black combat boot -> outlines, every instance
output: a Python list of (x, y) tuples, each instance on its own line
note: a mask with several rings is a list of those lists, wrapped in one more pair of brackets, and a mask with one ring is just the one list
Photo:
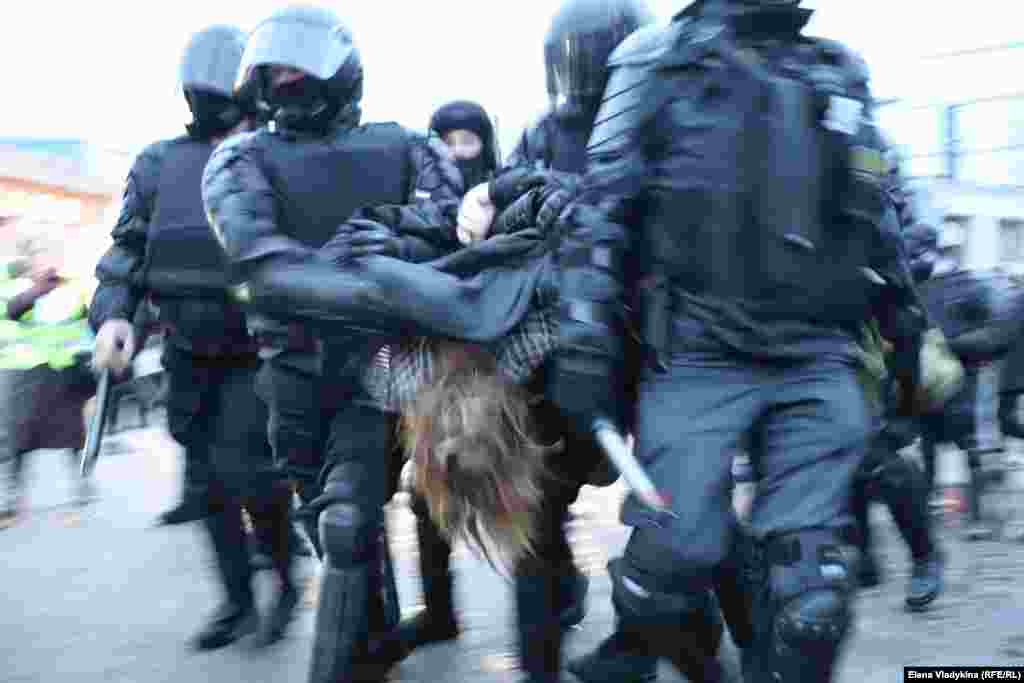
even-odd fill
[(657, 657), (651, 651), (647, 635), (636, 629), (631, 629), (620, 621), (614, 633), (603, 641), (595, 650), (583, 656), (570, 661), (566, 668), (584, 683), (648, 683), (657, 679)]
[(207, 449), (185, 447), (185, 465), (182, 498), (178, 504), (160, 515), (157, 519), (157, 526), (177, 525), (202, 520), (211, 514), (209, 499), (210, 465), (208, 461), (209, 455)]
[(194, 637), (191, 644), (194, 649), (202, 651), (222, 648), (234, 642), (240, 638), (256, 631), (259, 627), (259, 616), (253, 604), (243, 605), (238, 605), (231, 603), (225, 603), (217, 609), (206, 625)]
[(208, 650), (223, 647), (256, 630), (260, 626), (251, 584), (252, 574), (245, 542), (245, 533), (242, 525), (240, 509), (228, 501), (218, 498), (214, 513), (204, 519), (213, 546), (218, 574), (228, 599), (215, 613), (208, 623), (192, 640), (192, 646), (199, 650)]

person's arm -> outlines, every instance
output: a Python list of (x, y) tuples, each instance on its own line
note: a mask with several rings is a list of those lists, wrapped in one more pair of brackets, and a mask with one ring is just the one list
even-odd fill
[(602, 106), (588, 144), (588, 167), (580, 186), (578, 198), (563, 213), (559, 226), (562, 237), (557, 253), (560, 292), (559, 341), (555, 358), (554, 401), (583, 429), (589, 430), (602, 420), (609, 420), (622, 428), (626, 415), (624, 380), (627, 303), (630, 296), (628, 263), (636, 241), (633, 232), (642, 227), (642, 208), (649, 178), (652, 125), (665, 101), (664, 86), (655, 69), (659, 45), (669, 37), (671, 28), (639, 32), (619, 46), (610, 61), (610, 74)]
[(89, 320), (93, 330), (98, 330), (109, 320), (132, 320), (144, 294), (143, 283), (147, 241), (158, 179), (165, 151), (164, 142), (148, 146), (136, 159), (126, 181), (120, 214), (112, 232), (113, 244), (99, 261), (95, 272), (99, 283), (89, 306)]

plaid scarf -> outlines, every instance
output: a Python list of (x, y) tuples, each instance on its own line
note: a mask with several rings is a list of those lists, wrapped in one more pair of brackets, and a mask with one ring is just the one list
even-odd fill
[[(385, 411), (398, 412), (416, 397), (417, 392), (433, 380), (435, 360), (427, 338), (419, 338), (381, 349), (363, 377), (364, 386)], [(533, 308), (507, 336), (487, 347), (497, 359), (499, 369), (512, 381), (521, 384), (527, 382), (554, 349), (557, 341), (557, 311), (554, 304)]]

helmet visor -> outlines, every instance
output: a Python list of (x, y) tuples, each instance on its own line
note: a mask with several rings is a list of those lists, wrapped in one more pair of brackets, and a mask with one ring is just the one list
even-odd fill
[(216, 26), (196, 34), (187, 46), (179, 63), (178, 74), (178, 87), (184, 90), (201, 90), (230, 96), (245, 47), (245, 36), (243, 32), (232, 27)]
[(305, 21), (300, 17), (276, 17), (263, 22), (250, 36), (238, 72), (237, 88), (253, 68), (273, 64), (285, 66), (300, 70), (318, 79), (327, 80), (335, 74), (355, 50), (350, 34), (343, 26), (337, 25), (332, 26)]

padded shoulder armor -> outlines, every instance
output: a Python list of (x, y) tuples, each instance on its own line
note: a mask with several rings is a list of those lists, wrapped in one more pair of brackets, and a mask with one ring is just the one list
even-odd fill
[(655, 62), (666, 53), (669, 48), (674, 42), (673, 38), (678, 34), (677, 22), (669, 25), (655, 23), (640, 28), (625, 38), (613, 51), (609, 57), (608, 66), (613, 68), (625, 65), (645, 64)]
[(273, 138), (273, 134), (269, 132), (266, 128), (261, 128), (256, 130), (243, 132), (235, 134), (227, 138), (219, 144), (215, 151), (216, 155), (221, 158), (232, 158), (244, 155), (248, 151), (252, 149), (257, 148)]
[(658, 86), (658, 67), (671, 52), (671, 48), (676, 42), (683, 22), (673, 22), (673, 24), (641, 28), (625, 39), (612, 54), (609, 60), (609, 77), (601, 107), (596, 117), (587, 150), (588, 158), (614, 156), (624, 153), (634, 140), (632, 133), (649, 121), (671, 95), (668, 88)]

